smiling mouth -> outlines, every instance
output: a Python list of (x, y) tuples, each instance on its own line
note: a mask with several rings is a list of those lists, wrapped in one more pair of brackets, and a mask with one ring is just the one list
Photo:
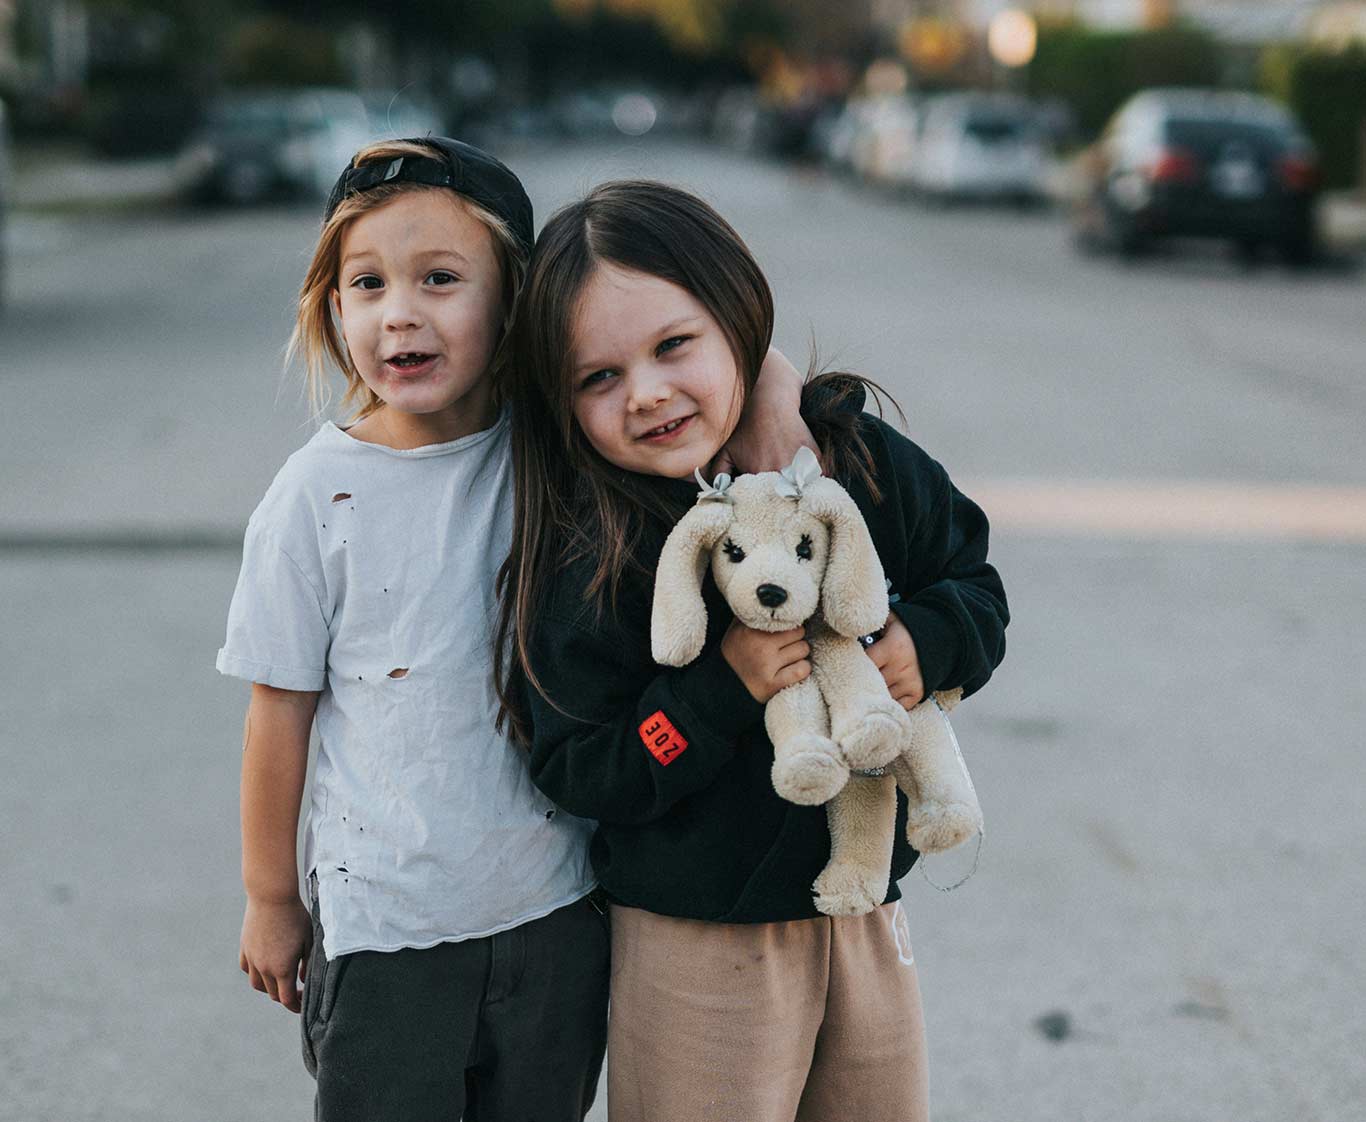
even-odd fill
[(689, 422), (693, 415), (689, 415), (663, 424), (640, 435), (637, 439), (644, 440), (654, 440), (670, 436)]

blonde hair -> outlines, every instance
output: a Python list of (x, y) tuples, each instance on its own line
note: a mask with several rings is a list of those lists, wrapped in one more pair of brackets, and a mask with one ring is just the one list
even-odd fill
[[(418, 191), (446, 191), (474, 218), (489, 230), (502, 277), (503, 318), (489, 373), (497, 402), (500, 397), (501, 373), (508, 360), (507, 342), (517, 297), (526, 273), (529, 254), (504, 220), (476, 202), (445, 187), (401, 182), (381, 185), (343, 199), (324, 224), (299, 293), (296, 321), (286, 352), (286, 366), (299, 356), (303, 360), (308, 398), (315, 416), (329, 407), (328, 364), (340, 370), (347, 382), (341, 406), (354, 406), (352, 422), (374, 413), (383, 403), (363, 381), (350, 356), (332, 310), (330, 293), (338, 287), (341, 241), (350, 224), (363, 215), (383, 206), (401, 194)], [(432, 157), (434, 149), (421, 143), (388, 140), (369, 144), (354, 155), (350, 168), (405, 156)]]

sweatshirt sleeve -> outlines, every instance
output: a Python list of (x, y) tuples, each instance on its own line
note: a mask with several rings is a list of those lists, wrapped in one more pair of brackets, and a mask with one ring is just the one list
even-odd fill
[(528, 685), (533, 730), (530, 765), (533, 781), (550, 798), (574, 815), (622, 825), (641, 824), (660, 817), (681, 799), (708, 786), (733, 757), (740, 735), (762, 722), (764, 707), (751, 696), (714, 644), (690, 665), (679, 669), (659, 668), (636, 643), (625, 643), (611, 628), (598, 632), (585, 625), (552, 618), (542, 620), (533, 638), (531, 657), (534, 671), (550, 700)]
[(955, 487), (943, 467), (912, 442), (888, 429), (888, 450), (895, 469), (907, 537), (906, 568), (902, 574), (888, 573), (901, 599), (890, 607), (913, 637), (927, 693), (961, 686), (967, 696), (984, 686), (1004, 656), (1009, 611), (1002, 582), (995, 568), (988, 561), (989, 523), (982, 509)]

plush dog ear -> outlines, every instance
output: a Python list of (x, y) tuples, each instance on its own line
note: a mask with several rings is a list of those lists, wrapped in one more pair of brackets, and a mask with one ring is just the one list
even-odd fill
[(659, 664), (682, 667), (697, 657), (706, 641), (707, 613), (701, 593), (701, 585), (713, 549), (732, 523), (734, 509), (731, 503), (722, 501), (702, 501), (692, 508), (671, 531), (662, 550), (656, 573), (651, 626), (652, 654)]
[(800, 501), (801, 508), (826, 523), (830, 531), (829, 555), (821, 584), (821, 610), (827, 625), (845, 637), (857, 637), (874, 632), (885, 624), (889, 608), (884, 572), (861, 513), (846, 491), (835, 480), (820, 478), (805, 484)]

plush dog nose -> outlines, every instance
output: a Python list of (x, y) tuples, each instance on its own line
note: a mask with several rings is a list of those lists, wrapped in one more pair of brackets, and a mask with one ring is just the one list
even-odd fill
[(756, 592), (758, 600), (764, 607), (772, 609), (782, 605), (788, 597), (786, 590), (779, 586), (772, 584), (767, 583), (759, 585)]

